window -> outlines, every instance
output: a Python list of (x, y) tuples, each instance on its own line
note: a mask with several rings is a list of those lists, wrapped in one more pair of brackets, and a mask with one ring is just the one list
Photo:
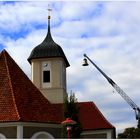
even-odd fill
[(38, 132), (34, 134), (33, 135), (31, 138), (32, 139), (54, 139), (54, 138), (50, 133), (43, 131), (42, 132)]
[(46, 61), (42, 62), (42, 67), (41, 74), (41, 78), (42, 88), (51, 88), (52, 84), (52, 80), (51, 71), (51, 62), (49, 61)]
[(5, 134), (4, 136), (1, 132), (0, 134), (0, 139), (6, 139)]
[(45, 83), (49, 83), (50, 81), (50, 71), (48, 69), (47, 71), (43, 71), (43, 82)]

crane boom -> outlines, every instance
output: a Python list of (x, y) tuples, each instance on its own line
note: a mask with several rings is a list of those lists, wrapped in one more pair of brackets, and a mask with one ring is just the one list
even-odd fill
[(138, 128), (140, 128), (140, 109), (134, 102), (121, 88), (109, 77), (93, 62), (85, 53), (84, 56), (84, 57), (88, 59), (97, 69), (107, 80), (113, 87), (121, 96), (132, 108), (135, 112), (136, 118), (138, 121)]

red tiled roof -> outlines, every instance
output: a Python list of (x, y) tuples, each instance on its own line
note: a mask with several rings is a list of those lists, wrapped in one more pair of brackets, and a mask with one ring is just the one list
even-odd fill
[[(63, 104), (51, 104), (41, 93), (34, 85), (10, 56), (5, 50), (1, 52), (0, 57), (0, 122), (24, 121), (29, 122), (41, 122), (56, 123), (60, 123), (64, 120), (63, 115)], [(93, 102), (82, 102), (77, 104), (80, 109), (79, 112), (79, 120), (81, 123), (82, 127), (84, 130), (88, 130), (114, 128), (104, 117)]]
[[(96, 105), (92, 102), (79, 102), (78, 101), (77, 106), (79, 109), (79, 113), (78, 115), (79, 121), (84, 131), (85, 130), (92, 130), (107, 129), (115, 129), (115, 128), (112, 124), (107, 121), (107, 120), (99, 110)], [(58, 108), (58, 110), (60, 106), (62, 108), (63, 105), (61, 104), (55, 104)], [(63, 119), (62, 121), (64, 121)]]
[(40, 92), (29, 79), (19, 67), (6, 51), (5, 50), (1, 52), (0, 57), (0, 120), (1, 122), (6, 121), (27, 121), (46, 122), (50, 122), (57, 123), (61, 122), (63, 114), (62, 110), (59, 106), (60, 110), (56, 109), (56, 106), (53, 106)]
[(103, 115), (96, 106), (93, 102), (80, 102), (82, 103), (78, 103), (78, 107), (80, 108), (79, 111), (79, 120), (81, 123), (83, 129), (84, 127), (84, 130), (91, 130), (95, 129), (93, 130), (102, 129), (110, 129), (115, 127), (113, 126), (107, 121)]

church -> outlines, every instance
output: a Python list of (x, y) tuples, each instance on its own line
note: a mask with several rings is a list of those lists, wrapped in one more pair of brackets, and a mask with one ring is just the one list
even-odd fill
[[(56, 43), (54, 41), (51, 34), (50, 23), (50, 16), (48, 16), (48, 31), (46, 36), (42, 43), (41, 43), (33, 49), (28, 59), (27, 59), (31, 66), (32, 76), (30, 80), (22, 70), (11, 57), (5, 49), (0, 52), (0, 138), (5, 139), (5, 138), (20, 139), (28, 138), (29, 139), (57, 138), (61, 138), (62, 125), (61, 123), (65, 120), (64, 115), (64, 100), (67, 94), (66, 73), (66, 68), (70, 66), (70, 65), (64, 53), (62, 48)], [(78, 116), (82, 129), (81, 138), (115, 138), (116, 133), (115, 128), (103, 115), (94, 103), (86, 101), (88, 102), (78, 102), (79, 112)]]

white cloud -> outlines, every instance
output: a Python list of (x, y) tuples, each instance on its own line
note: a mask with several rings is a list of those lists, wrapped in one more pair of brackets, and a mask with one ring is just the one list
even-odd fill
[(19, 31), (20, 30), (24, 27), (25, 28), (29, 28), (30, 26), (34, 27), (30, 24), (37, 24), (46, 23), (47, 21), (47, 13), (48, 3), (46, 2), (15, 2), (17, 3), (1, 5), (0, 13), (0, 17), (1, 21), (0, 24), (0, 28), (1, 28), (8, 31), (15, 32)]
[(85, 19), (90, 17), (97, 5), (95, 1), (94, 3), (90, 1), (84, 2), (80, 2), (80, 5), (79, 2), (72, 2), (68, 1), (70, 2), (65, 2), (63, 5), (61, 10), (60, 13), (61, 18), (64, 18), (66, 20), (80, 20)]
[[(134, 118), (134, 113), (127, 103), (117, 94), (113, 94), (113, 89), (98, 71), (91, 65), (88, 67), (82, 67), (83, 52), (85, 53), (108, 75), (139, 105), (139, 91), (140, 75), (139, 77), (140, 61), (139, 57), (140, 49), (140, 40), (139, 42), (140, 31), (139, 27), (140, 23), (140, 19), (139, 15), (140, 11), (140, 2), (102, 2), (102, 12), (97, 2), (89, 2), (54, 2), (50, 4), (55, 7), (52, 14), (51, 26), (52, 24), (52, 34), (54, 39), (63, 49), (71, 65), (67, 70), (68, 87), (68, 91), (73, 90), (75, 93), (79, 101), (94, 101), (99, 108), (112, 124), (117, 127), (117, 132), (119, 132), (123, 129), (129, 126), (133, 126), (137, 123)], [(1, 5), (0, 14), (0, 29), (13, 33), (19, 31), (23, 28), (27, 28), (30, 32), (23, 37), (19, 36), (16, 40), (8, 36), (4, 36), (0, 31), (0, 43), (5, 46), (8, 51), (14, 59), (25, 72), (30, 77), (30, 66), (27, 61), (31, 51), (35, 46), (42, 42), (46, 35), (47, 30), (42, 27), (38, 28), (34, 26), (47, 23), (47, 10), (48, 2), (19, 2), (12, 5)], [(82, 34), (88, 37), (81, 38)], [(129, 114), (127, 119), (125, 114)], [(97, 8), (99, 13), (97, 15)]]
[(2, 42), (6, 47), (5, 49), (9, 52), (12, 57), (16, 62), (24, 71), (28, 76), (29, 77), (31, 77), (31, 69), (30, 65), (27, 61), (27, 59), (29, 56), (33, 48), (42, 42), (44, 37), (43, 35), (45, 31), (46, 30), (34, 30), (36, 31), (32, 31), (28, 36), (25, 37), (27, 38), (20, 38), (17, 40), (7, 39), (3, 39), (3, 42)]

